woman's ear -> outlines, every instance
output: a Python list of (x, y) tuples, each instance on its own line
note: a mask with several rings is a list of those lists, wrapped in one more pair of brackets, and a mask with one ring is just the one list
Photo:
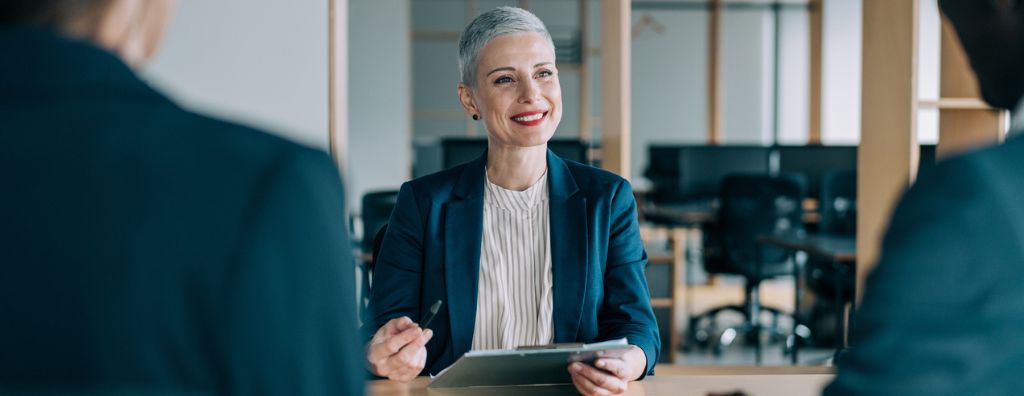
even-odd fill
[(467, 114), (476, 119), (479, 117), (480, 112), (475, 103), (473, 96), (472, 89), (465, 84), (460, 82), (458, 85), (458, 93), (460, 102)]

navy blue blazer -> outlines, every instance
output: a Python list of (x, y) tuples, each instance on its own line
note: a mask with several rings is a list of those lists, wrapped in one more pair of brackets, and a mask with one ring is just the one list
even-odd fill
[(980, 396), (1019, 395), (1024, 387), (1024, 340), (1021, 336), (1021, 325), (1024, 321), (1024, 210), (1021, 200), (1024, 195), (1024, 136), (1018, 134), (1001, 145), (988, 147), (942, 161), (927, 175), (922, 177), (906, 192), (893, 214), (878, 263), (865, 284), (864, 297), (852, 322), (849, 350), (838, 361), (837, 377), (822, 393), (826, 396)]
[(263, 132), (185, 111), (143, 81), (115, 55), (88, 42), (70, 39), (43, 29), (0, 25), (0, 269), (0, 394), (164, 394), (269, 395), (363, 395), (362, 350), (356, 332), (351, 247), (344, 220), (344, 192), (335, 167), (327, 154), (295, 144)]
[[(647, 373), (651, 372), (660, 352), (660, 339), (644, 272), (648, 258), (639, 235), (635, 200), (629, 183), (613, 173), (559, 158), (549, 150), (547, 155), (553, 284), (554, 342), (594, 342), (624, 337), (644, 351), (647, 359)], [(443, 308), (429, 326), (435, 332), (427, 347), (426, 372), (435, 374), (453, 363), (471, 347), (475, 322), (483, 217), (486, 154), (475, 161), (402, 184), (376, 264), (365, 334), (372, 334), (391, 319), (406, 315), (418, 323), (436, 300), (444, 300)]]

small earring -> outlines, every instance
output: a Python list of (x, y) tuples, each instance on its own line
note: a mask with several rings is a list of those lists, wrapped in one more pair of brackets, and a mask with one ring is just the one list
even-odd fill
[(480, 119), (479, 115), (475, 114), (471, 116), (473, 120), (478, 120)]

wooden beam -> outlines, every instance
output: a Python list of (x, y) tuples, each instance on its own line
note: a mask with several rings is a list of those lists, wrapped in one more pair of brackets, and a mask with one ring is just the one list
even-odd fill
[(348, 107), (348, 0), (330, 0), (328, 4), (328, 81), (328, 133), (328, 150), (338, 169), (343, 180), (347, 178)]
[(811, 0), (809, 4), (810, 53), (809, 76), (809, 131), (808, 144), (821, 144), (822, 140), (821, 132), (822, 118), (822, 71), (823, 43), (822, 39), (823, 23), (823, 0)]
[(707, 88), (708, 102), (708, 144), (715, 145), (721, 144), (723, 140), (723, 104), (721, 63), (721, 54), (720, 50), (723, 0), (709, 0), (708, 46), (708, 84)]
[(917, 98), (917, 29), (919, 17), (919, 0), (863, 0), (863, 31), (861, 139), (858, 154), (857, 297), (861, 298), (865, 279), (876, 264), (884, 231), (887, 227), (894, 204), (913, 179), (919, 154), (916, 136)]
[(630, 85), (631, 7), (630, 2), (618, 0), (602, 0), (601, 6), (602, 30), (601, 38), (602, 64), (601, 72), (602, 82), (602, 166), (626, 179), (630, 179), (630, 97), (631, 89)]
[[(1005, 133), (1004, 113), (984, 108), (944, 108), (940, 106), (939, 119), (939, 140), (936, 150), (936, 159), (943, 159), (982, 146), (1001, 142)], [(941, 32), (940, 59), (940, 102), (950, 102), (952, 98), (957, 98), (966, 105), (970, 99), (982, 104), (976, 78), (970, 66), (956, 33), (947, 19), (943, 18)]]
[(940, 109), (939, 116), (939, 140), (936, 150), (936, 160), (942, 160), (973, 149), (988, 145), (1001, 143), (1004, 135), (1004, 128), (1005, 122), (1002, 111), (990, 110), (945, 109)]
[(590, 58), (589, 43), (590, 27), (589, 20), (590, 0), (579, 0), (580, 52), (580, 57), (579, 78), (580, 82), (579, 99), (580, 108), (579, 119), (579, 138), (584, 142), (589, 145), (591, 141), (591, 102), (590, 93), (592, 89), (589, 66)]

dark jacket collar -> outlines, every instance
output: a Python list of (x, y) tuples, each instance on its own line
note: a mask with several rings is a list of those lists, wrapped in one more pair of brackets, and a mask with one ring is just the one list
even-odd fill
[[(486, 176), (485, 170), (487, 157), (486, 149), (482, 156), (465, 165), (452, 193), (457, 197), (464, 199), (476, 198), (483, 199), (484, 193), (484, 183)], [(551, 197), (565, 199), (576, 193), (579, 189), (565, 161), (548, 149), (547, 154), (548, 173), (549, 193)]]
[(0, 25), (0, 81), (0, 98), (23, 99), (40, 96), (51, 97), (73, 97), (81, 99), (121, 98), (127, 95), (133, 100), (163, 98), (139, 78), (132, 69), (114, 54), (89, 42), (70, 38), (44, 28), (20, 26)]

